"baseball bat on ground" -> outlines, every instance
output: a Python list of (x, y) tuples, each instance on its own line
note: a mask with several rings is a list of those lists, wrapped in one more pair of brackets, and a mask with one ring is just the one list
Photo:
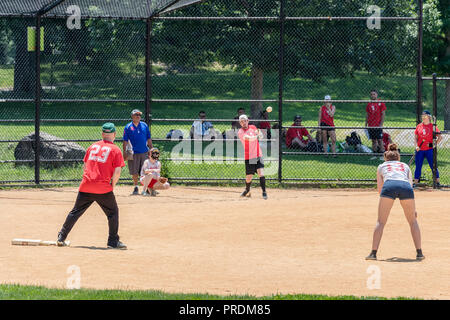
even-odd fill
[[(11, 243), (12, 245), (29, 246), (57, 246), (57, 242), (55, 241), (46, 241), (34, 239), (23, 239), (15, 238), (17, 239), (13, 239)], [(70, 241), (65, 241), (64, 244), (64, 246), (68, 246), (70, 245)]]

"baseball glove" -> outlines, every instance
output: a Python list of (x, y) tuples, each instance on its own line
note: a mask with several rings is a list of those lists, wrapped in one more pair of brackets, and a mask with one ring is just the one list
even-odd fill
[(165, 184), (168, 180), (168, 179), (164, 177), (161, 177), (160, 176), (159, 181), (161, 184)]

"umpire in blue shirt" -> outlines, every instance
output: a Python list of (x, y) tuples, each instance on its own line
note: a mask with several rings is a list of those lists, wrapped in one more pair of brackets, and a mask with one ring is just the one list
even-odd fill
[[(144, 162), (148, 157), (148, 151), (153, 147), (149, 128), (147, 124), (141, 121), (142, 112), (135, 108), (131, 113), (132, 122), (129, 123), (125, 126), (123, 136), (123, 150), (124, 160), (128, 160), (128, 164), (129, 172), (132, 176), (134, 184), (133, 196), (139, 194), (138, 186), (140, 171)], [(131, 143), (133, 154), (132, 159), (129, 159), (129, 155), (127, 153), (127, 146)]]

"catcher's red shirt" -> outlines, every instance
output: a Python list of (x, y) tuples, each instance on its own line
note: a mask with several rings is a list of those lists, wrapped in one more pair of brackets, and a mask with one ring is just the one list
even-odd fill
[(113, 191), (111, 183), (111, 179), (114, 173), (115, 168), (125, 166), (121, 150), (114, 143), (103, 140), (93, 143), (87, 150), (84, 159), (85, 166), (82, 181), (79, 188), (80, 192), (99, 194), (104, 194)]
[(254, 159), (260, 157), (262, 157), (262, 152), (259, 143), (260, 142), (256, 139), (251, 141), (249, 140), (245, 140), (244, 137), (246, 135), (252, 137), (256, 137), (258, 136), (257, 131), (258, 129), (253, 125), (249, 125), (247, 129), (245, 129), (241, 128), (238, 132), (239, 139), (240, 139), (243, 145), (245, 154), (245, 160)]
[(381, 123), (382, 113), (384, 111), (387, 109), (385, 104), (382, 102), (376, 101), (378, 102), (371, 102), (367, 104), (366, 109), (368, 126), (371, 127), (375, 127), (380, 126)]
[[(414, 133), (417, 135), (418, 139), (418, 145), (422, 144), (420, 148), (420, 150), (425, 151), (433, 148), (428, 146), (433, 142), (433, 124), (431, 123), (427, 125), (420, 123), (416, 128)], [(438, 128), (436, 126), (436, 132), (438, 133), (440, 132)]]

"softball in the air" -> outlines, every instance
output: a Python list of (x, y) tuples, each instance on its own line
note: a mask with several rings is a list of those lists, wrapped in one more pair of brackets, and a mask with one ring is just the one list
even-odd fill
[(266, 109), (266, 110), (268, 113), (272, 112), (272, 107), (270, 106), (269, 105)]

